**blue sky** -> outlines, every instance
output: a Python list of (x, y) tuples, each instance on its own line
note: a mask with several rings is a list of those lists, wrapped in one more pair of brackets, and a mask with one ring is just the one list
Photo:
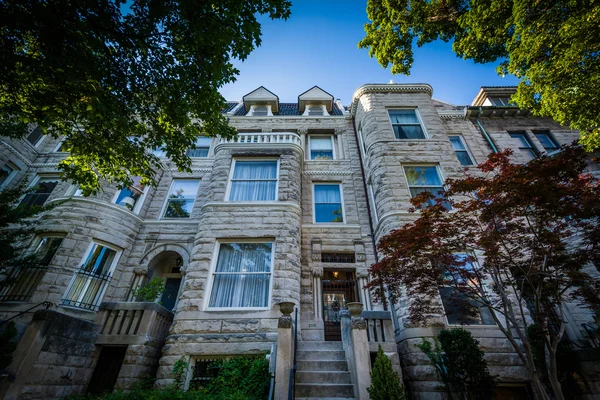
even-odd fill
[(353, 91), (364, 83), (387, 83), (392, 79), (397, 83), (428, 83), (434, 87), (434, 98), (458, 105), (469, 104), (475, 96), (480, 86), (516, 85), (517, 79), (511, 76), (503, 78), (496, 74), (496, 64), (475, 64), (471, 61), (459, 59), (452, 51), (450, 43), (434, 42), (415, 50), (415, 61), (409, 76), (391, 74), (390, 70), (381, 67), (376, 60), (369, 58), (367, 49), (358, 49), (357, 44), (364, 36), (364, 25), (367, 21), (366, 1), (356, 0), (337, 1), (329, 0), (293, 0), (292, 16), (286, 21), (279, 20), (275, 21), (262, 17), (262, 44), (243, 62), (236, 62), (236, 66), (240, 71), (237, 82), (222, 87), (221, 92), (227, 100), (236, 101), (249, 92), (262, 85), (277, 94), (282, 102), (296, 102), (298, 95), (315, 85), (319, 86), (341, 100), (346, 105), (350, 103)]

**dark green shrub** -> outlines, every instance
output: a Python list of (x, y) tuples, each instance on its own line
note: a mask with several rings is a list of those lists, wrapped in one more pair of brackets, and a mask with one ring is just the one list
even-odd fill
[(395, 371), (393, 370), (391, 361), (383, 352), (381, 345), (379, 345), (378, 351), (371, 374), (371, 384), (369, 388), (367, 388), (371, 400), (406, 400), (407, 398), (406, 392), (404, 387)]
[(424, 339), (418, 347), (425, 352), (440, 374), (449, 391), (459, 395), (455, 398), (470, 400), (491, 400), (495, 398), (495, 391), (496, 383), (494, 377), (490, 375), (484, 356), (484, 353), (479, 346), (479, 342), (473, 338), (470, 332), (462, 328), (443, 330), (437, 335), (435, 347), (432, 349), (431, 343)]
[(13, 357), (13, 353), (17, 346), (14, 340), (17, 334), (17, 331), (15, 327), (14, 322), (10, 321), (6, 326), (4, 330), (0, 335), (0, 370), (4, 370), (11, 364)]

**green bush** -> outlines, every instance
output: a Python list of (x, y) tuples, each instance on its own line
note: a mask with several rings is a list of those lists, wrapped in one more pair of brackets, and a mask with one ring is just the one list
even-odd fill
[(383, 352), (381, 345), (379, 345), (378, 351), (371, 374), (371, 384), (369, 388), (367, 388), (371, 400), (406, 400), (407, 398), (406, 392), (404, 386), (400, 383), (400, 379), (394, 370), (393, 370), (391, 361)]
[(489, 372), (486, 361), (483, 357), (484, 353), (479, 346), (479, 342), (473, 338), (470, 332), (462, 328), (455, 328), (441, 331), (435, 339), (435, 346), (433, 350), (430, 342), (424, 339), (418, 347), (425, 352), (440, 374), (449, 391), (460, 395), (455, 398), (470, 400), (490, 400), (495, 398), (496, 380)]

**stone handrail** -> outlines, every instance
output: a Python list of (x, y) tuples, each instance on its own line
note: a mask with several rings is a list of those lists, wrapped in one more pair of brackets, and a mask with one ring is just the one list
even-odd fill
[(173, 320), (173, 313), (169, 311), (159, 304), (150, 302), (103, 302), (100, 307), (96, 321), (100, 328), (97, 344), (142, 344), (150, 341), (163, 342), (168, 332)]
[(298, 134), (291, 132), (276, 132), (254, 133), (249, 133), (239, 132), (234, 138), (219, 138), (219, 144), (238, 144), (243, 143), (247, 144), (284, 143), (301, 145), (301, 139)]
[(391, 341), (395, 343), (394, 332), (391, 317), (391, 313), (388, 311), (368, 311), (366, 310), (361, 313), (361, 317), (365, 319), (367, 323), (367, 334), (369, 343), (382, 343)]
[(356, 400), (369, 400), (369, 395), (366, 389), (370, 386), (371, 382), (370, 371), (371, 373), (369, 346), (366, 330), (366, 321), (361, 317), (351, 317), (347, 310), (340, 311), (341, 320), (342, 338), (342, 343), (354, 387), (354, 392)]

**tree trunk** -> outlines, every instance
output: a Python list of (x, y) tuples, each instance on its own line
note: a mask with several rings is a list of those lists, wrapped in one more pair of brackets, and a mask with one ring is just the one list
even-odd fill
[(548, 377), (556, 400), (564, 400), (564, 396), (563, 396), (561, 384), (558, 379), (557, 363), (556, 358), (556, 351), (546, 349), (548, 356), (546, 361), (548, 369)]
[(537, 373), (533, 373), (531, 377), (532, 381), (532, 385), (536, 399), (537, 400), (550, 400), (550, 398), (546, 392), (546, 391)]

